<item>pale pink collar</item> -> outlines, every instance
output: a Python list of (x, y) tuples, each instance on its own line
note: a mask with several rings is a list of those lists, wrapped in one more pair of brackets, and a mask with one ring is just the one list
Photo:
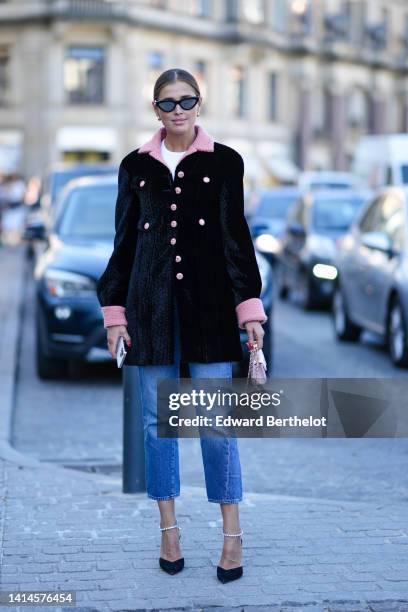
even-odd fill
[[(188, 155), (197, 151), (214, 152), (214, 139), (199, 125), (194, 125), (196, 137), (180, 160), (183, 159)], [(156, 131), (151, 139), (145, 143), (138, 149), (138, 153), (148, 153), (153, 157), (168, 167), (161, 154), (161, 143), (166, 135), (166, 128), (163, 126)]]

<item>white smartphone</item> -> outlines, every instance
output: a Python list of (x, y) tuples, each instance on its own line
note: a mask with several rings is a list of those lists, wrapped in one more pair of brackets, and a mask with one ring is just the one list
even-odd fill
[(120, 335), (117, 345), (116, 354), (117, 364), (118, 368), (121, 368), (124, 362), (127, 352), (125, 348), (124, 338)]

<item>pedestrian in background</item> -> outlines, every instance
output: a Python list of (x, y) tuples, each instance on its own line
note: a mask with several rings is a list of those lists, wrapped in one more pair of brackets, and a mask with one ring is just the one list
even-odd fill
[[(231, 147), (215, 141), (196, 121), (202, 104), (200, 89), (194, 76), (182, 69), (170, 69), (161, 74), (155, 83), (152, 104), (156, 118), (163, 124), (147, 143), (126, 155), (120, 164), (116, 207), (114, 248), (106, 269), (98, 281), (97, 293), (103, 314), (110, 352), (115, 358), (118, 339), (123, 336), (129, 348), (124, 367), (137, 367), (139, 372), (144, 428), (147, 496), (158, 501), (162, 534), (159, 564), (168, 573), (176, 573), (184, 567), (174, 498), (180, 495), (178, 438), (157, 438), (157, 379), (179, 377), (179, 364), (188, 362), (191, 378), (232, 378), (232, 362), (243, 359), (239, 328), (247, 330), (249, 340), (262, 348), (264, 332), (262, 325), (267, 320), (260, 297), (262, 285), (251, 236), (244, 214), (243, 182), (244, 166), (241, 155)], [(208, 501), (220, 504), (223, 520), (224, 544), (217, 571), (218, 580), (226, 582), (242, 576), (242, 543), (238, 504), (242, 499), (241, 467), (236, 437), (200, 437)]]
[(7, 197), (8, 203), (10, 208), (15, 208), (21, 206), (24, 202), (24, 198), (26, 189), (26, 185), (23, 177), (18, 173), (13, 173), (9, 178), (7, 185)]

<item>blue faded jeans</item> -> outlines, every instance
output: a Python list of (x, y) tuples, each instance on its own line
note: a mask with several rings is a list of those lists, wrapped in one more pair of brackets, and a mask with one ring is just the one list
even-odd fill
[[(179, 452), (179, 438), (161, 438), (157, 436), (157, 381), (161, 378), (178, 378), (180, 374), (180, 325), (177, 307), (175, 302), (174, 318), (175, 332), (175, 346), (174, 365), (148, 365), (138, 366), (139, 374), (144, 431), (146, 488), (148, 497), (157, 500), (167, 500), (180, 495)], [(240, 459), (236, 437), (228, 437), (202, 436), (200, 440), (208, 502), (225, 503), (237, 503), (242, 501), (242, 485)], [(191, 378), (232, 378), (232, 362), (215, 362), (213, 363), (189, 363)]]

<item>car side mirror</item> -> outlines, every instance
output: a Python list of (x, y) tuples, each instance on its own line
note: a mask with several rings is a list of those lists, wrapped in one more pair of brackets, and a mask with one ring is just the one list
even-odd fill
[(298, 236), (301, 237), (305, 235), (305, 231), (302, 225), (298, 222), (291, 222), (288, 226), (288, 232), (294, 236)]
[(361, 238), (361, 243), (365, 246), (372, 249), (381, 251), (391, 256), (395, 253), (392, 242), (388, 236), (383, 232), (368, 232), (363, 234)]
[(45, 225), (39, 222), (32, 225), (26, 227), (23, 235), (23, 239), (28, 240), (34, 240), (45, 241), (47, 238), (47, 233)]

